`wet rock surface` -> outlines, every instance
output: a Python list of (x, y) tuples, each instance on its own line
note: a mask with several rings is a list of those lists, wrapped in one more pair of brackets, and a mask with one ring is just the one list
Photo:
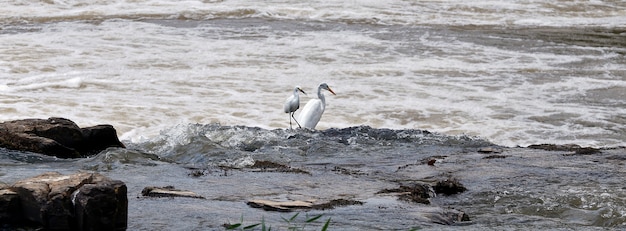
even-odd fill
[(416, 184), (418, 183), (410, 185), (403, 185), (398, 188), (394, 189), (383, 189), (376, 194), (396, 194), (400, 200), (411, 202), (426, 204), (430, 204), (429, 198), (431, 197), (430, 193), (432, 188), (425, 184)]
[(184, 197), (195, 198), (204, 199), (204, 197), (199, 195), (198, 194), (191, 191), (177, 189), (176, 190), (174, 186), (167, 186), (163, 187), (145, 187), (142, 191), (142, 196), (149, 197)]
[(454, 179), (450, 178), (452, 179), (441, 180), (443, 181), (438, 181), (436, 185), (433, 188), (435, 192), (435, 193), (440, 194), (448, 195), (452, 195), (464, 192), (468, 189), (464, 186), (464, 185), (460, 183), (458, 179)]
[(289, 167), (288, 165), (281, 164), (269, 161), (255, 161), (255, 163), (251, 166), (249, 168), (255, 171), (266, 172), (276, 172), (293, 173), (306, 174), (310, 174), (309, 172), (296, 168)]
[(348, 206), (353, 205), (362, 205), (363, 202), (354, 200), (344, 199), (335, 199), (328, 201), (324, 202), (308, 201), (276, 201), (257, 199), (255, 200), (251, 200), (247, 202), (247, 205), (254, 208), (259, 208), (268, 211), (287, 212), (300, 211), (319, 210), (323, 210), (334, 209), (338, 207)]
[[(624, 218), (619, 214), (608, 212), (622, 210), (624, 148), (604, 149), (596, 155), (569, 155), (576, 152), (568, 150), (548, 151), (541, 149), (499, 147), (483, 140), (462, 136), (444, 136), (417, 130), (389, 130), (358, 127), (320, 131), (265, 130), (257, 128), (204, 125), (188, 125), (145, 144), (135, 144), (127, 149), (109, 149), (91, 158), (61, 160), (33, 154), (28, 158), (9, 152), (0, 156), (4, 169), (11, 169), (11, 174), (0, 175), (0, 180), (10, 181), (21, 175), (31, 175), (43, 169), (89, 169), (127, 182), (131, 194), (129, 212), (129, 230), (220, 230), (224, 223), (248, 225), (264, 221), (274, 229), (287, 230), (284, 218), (300, 213), (301, 220), (322, 214), (324, 221), (331, 219), (329, 230), (405, 230), (416, 229), (455, 230), (462, 226), (464, 230), (479, 230), (526, 229), (547, 230), (563, 228), (574, 229), (582, 224), (592, 227), (623, 228)], [(168, 185), (172, 187), (151, 187), (173, 191), (193, 192), (205, 199), (185, 197), (154, 198), (141, 195), (147, 185)], [(317, 222), (308, 227), (322, 227), (323, 223)], [(16, 163), (29, 163), (21, 166)]]
[(115, 129), (110, 125), (99, 125), (91, 127), (81, 128), (72, 121), (64, 118), (53, 118), (46, 119), (29, 119), (10, 121), (0, 123), (0, 146), (9, 149), (39, 153), (62, 158), (75, 158), (93, 155), (109, 147), (125, 147), (118, 139)]
[(584, 155), (601, 153), (601, 150), (596, 148), (588, 147), (582, 147), (578, 145), (572, 144), (566, 145), (544, 144), (538, 144), (536, 145), (529, 145), (528, 148), (536, 149), (540, 149), (548, 151), (565, 151), (574, 152), (569, 154), (564, 154), (567, 155)]

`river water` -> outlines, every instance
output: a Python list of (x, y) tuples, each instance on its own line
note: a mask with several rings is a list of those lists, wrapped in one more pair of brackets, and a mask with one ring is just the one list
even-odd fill
[[(458, 178), (471, 190), (456, 198), (434, 199), (440, 207), (453, 206), (476, 218), (468, 227), (519, 228), (525, 225), (554, 228), (599, 227), (624, 227), (624, 194), (622, 169), (626, 132), (626, 3), (619, 1), (400, 1), (163, 1), (99, 1), (51, 0), (47, 1), (6, 1), (0, 11), (0, 121), (28, 118), (66, 117), (83, 126), (111, 123), (130, 150), (114, 150), (86, 160), (73, 161), (49, 159), (34, 154), (24, 158), (10, 151), (4, 152), (0, 180), (8, 182), (50, 170), (69, 172), (80, 170), (101, 171), (132, 184), (130, 193), (138, 193), (147, 182), (177, 183), (189, 189), (200, 181), (232, 186), (259, 175), (243, 171), (242, 177), (225, 178), (215, 166), (244, 164), (254, 160), (269, 160), (311, 170), (313, 185), (328, 181), (349, 182), (352, 177), (369, 190), (351, 195), (342, 188), (302, 192), (316, 187), (291, 187), (301, 195), (346, 194), (375, 204), (382, 199), (370, 195), (372, 191), (409, 180), (427, 181), (448, 175)], [(300, 96), (303, 103), (314, 97), (316, 85), (325, 81), (337, 95), (326, 94), (327, 109), (316, 129), (320, 131), (289, 131), (288, 115), (282, 112), (282, 104), (297, 84), (310, 94)], [(242, 215), (258, 216), (262, 214), (243, 205), (211, 213), (217, 219), (203, 222), (199, 219), (167, 226), (176, 219), (165, 221), (161, 228), (203, 229)], [(549, 152), (520, 148), (539, 143), (572, 144), (606, 149), (599, 155), (572, 155), (568, 152)], [(364, 135), (356, 131), (347, 137), (327, 132), (350, 128), (371, 129), (375, 133), (389, 131), (398, 139), (375, 137), (364, 143), (349, 143)], [(401, 224), (389, 226), (368, 224), (359, 228), (400, 229), (416, 224), (400, 222), (415, 219), (406, 213), (390, 212), (388, 218)], [(146, 211), (131, 210), (131, 229), (160, 229), (146, 219), (159, 214), (141, 215)], [(403, 133), (426, 130), (438, 138), (423, 144), (420, 138), (407, 145)], [(323, 173), (335, 166), (369, 173), (336, 179)], [(506, 158), (486, 159), (475, 151), (481, 147), (499, 147)], [(344, 219), (336, 228), (350, 227), (350, 221), (361, 221), (351, 215), (334, 214), (333, 219)], [(434, 156), (440, 158), (436, 171), (415, 163)], [(192, 180), (186, 175), (192, 166), (212, 173)], [(213, 200), (213, 204), (245, 200), (246, 195)], [(108, 169), (101, 166), (109, 158), (123, 162)], [(339, 139), (342, 146), (323, 146), (325, 139)], [(276, 179), (292, 180), (295, 176), (279, 174)], [(426, 219), (418, 220), (417, 226), (433, 223)], [(394, 204), (395, 208), (407, 208), (406, 204)], [(268, 219), (281, 220), (269, 212)], [(290, 137), (299, 142), (282, 142)], [(246, 187), (235, 187), (233, 193)], [(271, 180), (268, 185), (281, 185)]]

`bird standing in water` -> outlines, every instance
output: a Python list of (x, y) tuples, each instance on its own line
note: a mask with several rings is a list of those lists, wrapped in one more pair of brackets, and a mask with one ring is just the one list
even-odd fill
[(299, 108), (300, 107), (299, 92), (298, 94), (299, 91), (306, 95), (306, 93), (302, 90), (300, 86), (296, 86), (293, 91), (293, 95), (292, 95), (285, 101), (284, 108), (284, 112), (290, 114), (290, 129), (292, 129), (292, 125), (291, 121), (292, 117), (293, 119), (298, 125), (301, 129), (301, 127), (297, 120), (295, 119), (294, 114)]
[(318, 123), (321, 117), (325, 110), (325, 97), (321, 90), (327, 90), (334, 95), (336, 95), (330, 87), (325, 83), (321, 83), (318, 87), (317, 94), (318, 98), (309, 100), (302, 110), (300, 114), (300, 121), (305, 128), (314, 129)]

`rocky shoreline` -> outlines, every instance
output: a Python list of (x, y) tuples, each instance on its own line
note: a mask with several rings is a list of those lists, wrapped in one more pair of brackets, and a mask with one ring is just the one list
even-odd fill
[[(125, 182), (114, 180), (97, 173), (90, 173), (80, 172), (69, 175), (63, 175), (57, 172), (49, 172), (30, 178), (21, 180), (11, 185), (0, 185), (0, 223), (4, 224), (0, 230), (13, 229), (37, 229), (42, 228), (48, 230), (127, 230), (128, 198)], [(384, 189), (375, 194), (395, 196), (398, 200), (413, 203), (430, 204), (429, 198), (438, 194), (449, 195), (460, 193), (466, 190), (457, 180), (452, 180), (439, 181), (435, 186), (424, 183), (415, 183), (411, 185), (402, 185), (395, 189)], [(366, 202), (340, 197), (326, 201), (308, 201), (288, 200), (278, 201), (259, 199), (250, 199), (245, 203), (250, 207), (272, 212), (306, 212), (316, 210), (330, 210), (338, 207), (362, 205)], [(158, 187), (154, 186), (146, 186), (141, 193), (142, 197), (192, 198), (205, 200), (208, 199), (192, 191), (177, 189), (173, 186)], [(263, 161), (245, 169), (239, 169), (234, 171), (259, 172), (271, 172), (287, 174), (301, 174), (303, 171), (281, 164)], [(446, 225), (471, 221), (467, 213), (453, 209), (448, 209), (443, 213), (435, 216), (434, 223)], [(192, 171), (189, 176), (197, 178), (199, 173)], [(258, 170), (263, 167), (263, 171)]]
[[(178, 163), (169, 167), (163, 166), (167, 171), (155, 170), (161, 160), (166, 163), (172, 160), (149, 157), (134, 159), (132, 155), (150, 155), (135, 150), (105, 149), (109, 147), (125, 147), (116, 138), (108, 137), (105, 145), (95, 145), (105, 151), (95, 155), (95, 150), (79, 153), (78, 162), (69, 162), (73, 165), (97, 164), (93, 171), (107, 173), (107, 177), (97, 173), (78, 172), (66, 174), (51, 172), (0, 186), (0, 230), (19, 228), (30, 230), (42, 228), (49, 230), (129, 230), (129, 219), (163, 213), (159, 208), (175, 211), (177, 215), (161, 219), (175, 221), (185, 216), (203, 211), (190, 207), (188, 203), (216, 209), (215, 213), (234, 213), (223, 208), (224, 203), (234, 207), (244, 205), (264, 215), (305, 212), (318, 213), (331, 211), (335, 214), (333, 220), (340, 220), (343, 215), (337, 211), (359, 214), (365, 211), (377, 211), (381, 213), (397, 213), (399, 217), (411, 214), (427, 224), (448, 225), (472, 225), (478, 215), (468, 211), (462, 207), (444, 205), (461, 198), (472, 199), (479, 187), (488, 187), (482, 183), (510, 176), (496, 172), (511, 168), (510, 164), (536, 167), (548, 159), (564, 169), (575, 169), (587, 162), (601, 164), (619, 164), (625, 160), (623, 148), (599, 149), (569, 145), (535, 145), (525, 148), (504, 148), (481, 142), (446, 152), (446, 143), (440, 149), (420, 145), (420, 151), (427, 153), (411, 163), (391, 165), (390, 172), (375, 170), (369, 165), (355, 165), (347, 158), (345, 163), (312, 162), (284, 161), (267, 155), (264, 160), (258, 156), (250, 163), (239, 166), (195, 167)], [(68, 146), (63, 135), (89, 137), (88, 133), (64, 119), (53, 118), (46, 120), (24, 120), (7, 124), (27, 123), (38, 126), (65, 127), (55, 134), (54, 129), (41, 133), (41, 129), (35, 128), (17, 130), (29, 139), (47, 144), (64, 145), (64, 152), (75, 146)], [(397, 138), (397, 134), (383, 129), (358, 128), (325, 131), (330, 142), (339, 147), (354, 148), (348, 145), (354, 137), (370, 136), (358, 142), (383, 142), (381, 148)], [(256, 141), (236, 146), (246, 153), (282, 145), (271, 140), (267, 145)], [(303, 132), (279, 142), (293, 142), (292, 137), (316, 135)], [(449, 144), (453, 146), (467, 141), (453, 139)], [(400, 141), (414, 144), (413, 138), (405, 137)], [(471, 168), (464, 167), (467, 161), (474, 163)], [(42, 137), (33, 138), (33, 134), (43, 134)], [(124, 163), (115, 164), (116, 158)], [(141, 203), (141, 209), (133, 208)], [(563, 161), (558, 156), (570, 159)], [(175, 173), (182, 170), (184, 175)], [(212, 219), (208, 216), (200, 219)], [(165, 177), (173, 174), (174, 178)]]

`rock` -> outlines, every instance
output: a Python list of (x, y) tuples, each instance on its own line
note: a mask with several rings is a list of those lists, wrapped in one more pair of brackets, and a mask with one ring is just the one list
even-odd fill
[(425, 214), (425, 215), (428, 219), (434, 223), (445, 225), (452, 225), (456, 223), (470, 221), (470, 219), (468, 215), (464, 212), (454, 209), (447, 209), (437, 208), (438, 211), (433, 211), (430, 213)]
[(320, 210), (333, 209), (337, 207), (353, 205), (361, 205), (364, 203), (360, 201), (341, 199), (337, 199), (331, 200), (327, 202), (321, 203), (315, 203), (315, 200), (303, 201), (299, 200), (285, 201), (275, 201), (269, 200), (258, 199), (254, 200), (250, 200), (246, 203), (251, 207), (256, 208), (260, 208), (267, 211), (291, 212), (297, 209), (309, 210), (312, 209)]
[(21, 213), (14, 211), (20, 211), (21, 207), (20, 206), (20, 202), (19, 197), (17, 193), (9, 189), (0, 189), (0, 224), (6, 224), (13, 221), (17, 222), (21, 222), (23, 221)]
[(153, 197), (183, 197), (198, 198), (203, 199), (205, 198), (195, 193), (190, 191), (178, 190), (176, 189), (172, 186), (167, 186), (165, 187), (145, 187), (142, 191), (142, 196)]
[(255, 161), (253, 165), (248, 168), (250, 168), (256, 170), (254, 171), (267, 172), (273, 172), (294, 173), (298, 173), (311, 175), (311, 173), (307, 172), (307, 171), (291, 167), (286, 165), (273, 162), (269, 161)]
[(313, 209), (323, 210), (332, 209), (333, 209), (337, 207), (353, 205), (362, 205), (365, 203), (363, 202), (354, 200), (346, 199), (334, 199), (325, 203), (315, 204), (313, 205)]
[(478, 149), (477, 152), (482, 153), (501, 153), (502, 151), (502, 149), (491, 147), (485, 147)]
[(28, 119), (11, 121), (0, 123), (0, 147), (17, 150), (33, 152), (64, 158), (77, 158), (96, 154), (109, 147), (125, 147), (118, 139), (115, 129), (110, 125), (101, 125), (80, 129), (73, 121), (63, 118), (50, 118), (48, 119)]
[(384, 189), (376, 193), (379, 194), (388, 194), (392, 193), (398, 195), (398, 199), (411, 202), (426, 204), (430, 204), (429, 198), (431, 197), (431, 187), (425, 184), (416, 183), (409, 185), (402, 185), (396, 189)]
[(127, 222), (128, 212), (127, 208), (128, 204), (127, 196), (127, 189), (124, 183), (120, 181), (110, 181), (104, 180), (97, 184), (86, 184), (72, 194), (72, 201), (75, 205), (75, 213), (78, 230), (125, 230), (127, 226)]
[(118, 147), (125, 148), (125, 145), (119, 141), (115, 128), (111, 125), (97, 125), (92, 127), (80, 128), (83, 135), (83, 141), (79, 149), (80, 153), (92, 154), (96, 154), (105, 149), (111, 147)]
[(490, 156), (486, 156), (481, 159), (503, 159), (507, 157), (508, 156), (500, 155), (488, 155)]
[(290, 212), (294, 209), (311, 209), (313, 206), (313, 202), (305, 201), (275, 201), (256, 199), (258, 200), (251, 200), (247, 202), (247, 206), (248, 205), (254, 208), (262, 208), (263, 210), (270, 211), (286, 212)]
[(437, 183), (433, 188), (437, 194), (441, 194), (450, 195), (461, 193), (468, 190), (467, 189), (467, 188), (456, 179), (450, 179), (439, 181)]
[(579, 155), (587, 155), (601, 153), (601, 150), (596, 148), (588, 147), (582, 147), (578, 145), (574, 144), (557, 145), (553, 144), (537, 144), (533, 145), (529, 145), (528, 148), (535, 149), (540, 149), (550, 151), (564, 151), (575, 152), (572, 154)]
[[(126, 186), (122, 181), (113, 180), (96, 173), (79, 173), (71, 175), (65, 175), (55, 172), (49, 172), (35, 177), (19, 181), (9, 188), (19, 197), (19, 209), (4, 207), (0, 209), (11, 209), (10, 213), (21, 215), (26, 223), (40, 225), (46, 230), (125, 230), (127, 226), (128, 203)], [(19, 226), (20, 222), (11, 221)]]

